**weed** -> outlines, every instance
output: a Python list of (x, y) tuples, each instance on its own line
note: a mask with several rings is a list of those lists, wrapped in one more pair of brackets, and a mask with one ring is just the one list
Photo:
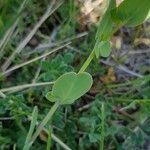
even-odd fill
[[(95, 46), (77, 73), (75, 72), (74, 65), (79, 65), (78, 61), (74, 63), (75, 57), (75, 53), (66, 52), (59, 52), (60, 49), (65, 50), (69, 45), (71, 40), (52, 45), (53, 50), (49, 51), (49, 46), (45, 48), (46, 50), (42, 55), (31, 58), (31, 55), (27, 56), (31, 59), (24, 62), (10, 67), (11, 63), (15, 63), (14, 58), (24, 50), (33, 37), (34, 40), (36, 32), (50, 45), (55, 42), (48, 37), (42, 34), (40, 27), (56, 9), (62, 5), (62, 1), (58, 2), (52, 1), (48, 8), (39, 21), (35, 19), (37, 22), (33, 28), (21, 42), (17, 46), (17, 47), (7, 59), (4, 58), (1, 75), (4, 82), (10, 75), (10, 81), (19, 83), (24, 76), (26, 80), (30, 80), (29, 76), (30, 72), (28, 68), (31, 63), (35, 62), (40, 65), (31, 71), (33, 78), (32, 83), (8, 88), (2, 88), (0, 91), (1, 98), (0, 112), (2, 123), (0, 127), (0, 149), (22, 149), (26, 150), (33, 149), (48, 149), (53, 148), (58, 150), (62, 148), (68, 150), (72, 150), (98, 149), (102, 150), (107, 149), (134, 149), (138, 147), (142, 149), (145, 145), (145, 139), (148, 140), (148, 127), (146, 127), (148, 121), (149, 111), (149, 77), (146, 76), (141, 79), (137, 79), (123, 84), (104, 85), (94, 99), (92, 94), (86, 93), (92, 88), (93, 80), (92, 75), (86, 72), (92, 61), (96, 61), (103, 58), (107, 58), (111, 53), (111, 44), (110, 40), (114, 34), (124, 25), (134, 27), (144, 22), (150, 15), (150, 0), (143, 0), (142, 5), (140, 0), (133, 1), (129, 0), (124, 0), (118, 7), (115, 0), (110, 0), (106, 11), (99, 24), (95, 39)], [(70, 18), (55, 32), (55, 37), (61, 40), (68, 36), (73, 35), (76, 31), (77, 22), (75, 20), (77, 13), (75, 1), (71, 0), (64, 4), (57, 13), (54, 14), (58, 22), (60, 18), (65, 18), (68, 13)], [(0, 41), (3, 49), (1, 52), (5, 49), (12, 34), (15, 30), (14, 21), (20, 10), (18, 1), (12, 3), (15, 7), (14, 14), (10, 22), (5, 23), (5, 15), (11, 18), (10, 9), (12, 2), (2, 2), (3, 9), (1, 13), (0, 24), (1, 28), (0, 37), (9, 27), (13, 27), (7, 34), (3, 36), (4, 42)], [(45, 90), (41, 89), (36, 89), (34, 93), (31, 89), (27, 91), (26, 88), (36, 87), (43, 85), (51, 85), (51, 91), (48, 86)], [(46, 57), (55, 53), (58, 52), (60, 53), (52, 60), (46, 60)], [(24, 72), (16, 74), (16, 81), (11, 74), (20, 68)], [(19, 96), (11, 93), (20, 91), (24, 90)], [(84, 47), (88, 42), (81, 44), (79, 41), (80, 47)], [(76, 101), (82, 98), (85, 105), (84, 107), (81, 101)], [(57, 135), (59, 135), (60, 139), (53, 134), (53, 129)], [(128, 88), (124, 93), (124, 86)], [(47, 145), (40, 142), (47, 141)], [(28, 9), (32, 12), (31, 5)], [(38, 136), (42, 141), (37, 141)], [(57, 143), (53, 145), (53, 139)], [(95, 101), (89, 102), (92, 98)], [(47, 30), (52, 30), (46, 26)], [(36, 81), (41, 81), (41, 83), (36, 83)], [(92, 72), (96, 69), (91, 68)], [(46, 5), (48, 1), (44, 1)], [(21, 79), (17, 77), (21, 75)], [(131, 91), (129, 86), (132, 86)], [(34, 6), (39, 7), (38, 4)], [(36, 105), (33, 110), (31, 109)], [(20, 58), (18, 60), (22, 62)], [(71, 104), (77, 104), (71, 106)], [(66, 143), (65, 145), (62, 140)]]

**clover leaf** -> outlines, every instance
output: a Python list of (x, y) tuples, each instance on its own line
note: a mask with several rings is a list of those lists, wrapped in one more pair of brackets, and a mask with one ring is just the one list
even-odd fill
[(110, 55), (111, 49), (111, 43), (108, 41), (100, 41), (102, 42), (97, 41), (94, 48), (95, 54), (97, 59), (98, 58), (100, 57), (98, 56), (107, 57)]
[(118, 24), (125, 24), (130, 27), (133, 27), (141, 24), (147, 19), (150, 17), (150, 0), (124, 0), (120, 5), (112, 10), (112, 13), (111, 11), (113, 21), (117, 23)]
[(48, 92), (46, 96), (49, 101), (54, 102), (58, 101), (62, 104), (71, 104), (76, 100), (86, 93), (91, 87), (93, 82), (92, 78), (90, 74), (86, 72), (81, 73), (69, 72), (59, 77), (55, 82), (52, 88), (52, 91)]

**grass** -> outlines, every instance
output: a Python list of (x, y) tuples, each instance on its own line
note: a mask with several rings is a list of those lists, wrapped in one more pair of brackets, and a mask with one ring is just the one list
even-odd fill
[[(45, 0), (41, 3), (36, 1), (27, 1), (25, 0), (20, 3), (16, 2), (4, 2), (0, 7), (1, 12), (0, 18), (6, 28), (1, 28), (0, 53), (1, 78), (0, 79), (0, 120), (1, 124), (0, 129), (0, 150), (15, 149), (23, 149), (24, 142), (28, 146), (24, 148), (26, 150), (29, 145), (30, 147), (35, 140), (32, 150), (51, 149), (59, 150), (63, 149), (68, 150), (87, 150), (91, 149), (96, 150), (111, 149), (144, 149), (148, 146), (147, 142), (149, 137), (149, 110), (150, 106), (149, 83), (149, 76), (145, 73), (142, 78), (130, 77), (130, 75), (122, 79), (116, 79), (116, 81), (107, 83), (101, 80), (101, 77), (107, 76), (108, 65), (99, 65), (98, 60), (92, 61), (88, 69), (87, 67), (94, 56), (92, 52), (87, 61), (83, 63), (95, 42), (94, 37), (96, 33), (96, 25), (89, 26), (87, 31), (85, 26), (82, 32), (81, 28), (82, 24), (78, 19), (80, 8), (74, 0), (62, 1), (51, 1)], [(80, 71), (86, 70), (92, 74), (94, 79), (94, 84), (92, 88), (89, 92), (73, 105), (69, 106), (67, 105), (60, 108), (57, 108), (57, 104), (53, 106), (45, 97), (46, 93), (51, 90), (51, 86), (59, 76), (69, 71), (77, 71), (80, 67), (84, 64)], [(53, 113), (50, 109), (52, 107), (57, 110), (52, 120), (48, 121)], [(125, 31), (118, 31), (118, 35), (120, 38)], [(49, 111), (47, 118), (40, 125), (40, 123)], [(46, 141), (43, 140), (41, 131), (44, 131), (44, 136)], [(7, 10), (12, 7), (12, 14)], [(128, 45), (133, 48), (132, 42)], [(33, 134), (34, 129), (37, 128), (36, 132)], [(116, 72), (116, 76), (121, 75)], [(14, 19), (9, 20), (10, 16)], [(28, 12), (34, 12), (29, 15)], [(132, 38), (127, 36), (127, 39)], [(38, 116), (37, 114), (38, 107)]]
[(100, 113), (101, 121), (101, 127), (100, 134), (101, 132), (100, 146), (100, 150), (103, 150), (104, 149), (105, 141), (104, 143), (105, 139), (105, 107), (103, 102), (101, 105), (101, 115)]

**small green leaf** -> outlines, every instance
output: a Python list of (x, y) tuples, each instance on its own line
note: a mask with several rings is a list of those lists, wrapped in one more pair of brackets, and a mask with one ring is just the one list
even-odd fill
[(111, 11), (113, 21), (117, 23), (118, 24), (125, 24), (131, 27), (137, 26), (138, 25), (142, 23), (147, 19), (150, 17), (150, 0), (124, 0), (118, 7), (113, 9), (112, 12)]
[(106, 57), (108, 57), (110, 55), (111, 49), (111, 45), (109, 41), (100, 41), (102, 42), (97, 41), (94, 48), (95, 54), (96, 54), (96, 58), (99, 58), (99, 56)]
[(52, 91), (50, 92), (46, 95), (47, 99), (51, 101), (52, 102), (60, 101), (61, 104), (72, 104), (75, 100), (79, 98), (83, 95), (91, 88), (93, 81), (91, 75), (89, 73), (85, 72), (77, 74), (74, 72), (69, 72), (59, 77), (54, 84), (52, 88)]

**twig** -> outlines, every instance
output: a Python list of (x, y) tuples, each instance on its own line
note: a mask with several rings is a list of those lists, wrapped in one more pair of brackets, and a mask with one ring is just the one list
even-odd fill
[(55, 3), (55, 1), (53, 1), (50, 6), (49, 6), (47, 10), (39, 21), (34, 27), (30, 33), (26, 36), (24, 40), (20, 42), (19, 46), (17, 48), (11, 55), (4, 63), (2, 66), (2, 70), (4, 71), (8, 68), (11, 63), (11, 62), (15, 57), (17, 53), (20, 53), (31, 39), (39, 28), (52, 13), (56, 11), (55, 10), (61, 6), (62, 2), (61, 0), (61, 2), (57, 4), (55, 8), (53, 8)]
[(51, 134), (52, 139), (58, 143), (60, 145), (62, 145), (60, 146), (66, 150), (71, 150), (71, 148), (70, 148), (57, 137), (53, 134)]
[(53, 43), (53, 45), (51, 42), (47, 44), (40, 45), (40, 46), (35, 49), (38, 50), (36, 49), (41, 49), (50, 48), (52, 46), (57, 46), (55, 45), (61, 44), (72, 41), (73, 40), (80, 38), (87, 35), (89, 33), (87, 32), (82, 32), (84, 33), (80, 33), (74, 36), (67, 38), (66, 39), (62, 41), (57, 43)]
[[(87, 35), (89, 33), (86, 32), (82, 32), (84, 33), (80, 33), (74, 36), (64, 39), (63, 41), (54, 43), (50, 42), (46, 44), (42, 44), (35, 48), (33, 51), (26, 54), (26, 53), (22, 55), (29, 55), (35, 53), (36, 53), (38, 52), (36, 51), (41, 52), (46, 49), (51, 48), (55, 46), (58, 46), (64, 44), (68, 42), (72, 42), (74, 40), (82, 37)], [(66, 47), (68, 47), (67, 45)]]
[(18, 23), (18, 19), (17, 19), (12, 27), (9, 28), (4, 37), (0, 44), (0, 59), (3, 57), (4, 53), (5, 47), (10, 39), (12, 34), (13, 33), (15, 28), (16, 28), (16, 26)]
[[(12, 35), (12, 34), (14, 31), (17, 25), (20, 18), (20, 15), (17, 19), (13, 24), (7, 31), (3, 38), (0, 42), (0, 58), (2, 58), (2, 55), (3, 57), (5, 47), (10, 39)], [(22, 14), (21, 13), (27, 2), (27, 0), (24, 0), (19, 9), (17, 13), (18, 15)]]
[(119, 108), (115, 107), (114, 106), (114, 110), (118, 113), (122, 114), (123, 116), (127, 117), (133, 121), (136, 119), (133, 117), (125, 111)]
[(11, 120), (15, 120), (15, 118), (13, 117), (0, 117), (0, 121), (6, 121)]
[(51, 54), (58, 51), (59, 50), (65, 47), (71, 43), (67, 43), (67, 44), (61, 46), (57, 48), (56, 48), (53, 50), (42, 55), (32, 59), (21, 64), (15, 66), (9, 69), (4, 72), (1, 73), (2, 76), (6, 76), (7, 74), (7, 77), (9, 73), (24, 66), (34, 62), (45, 57), (46, 57)]
[(6, 96), (0, 89), (0, 96), (3, 98), (7, 97)]
[[(140, 50), (129, 50), (129, 53), (128, 51), (127, 55), (131, 55), (138, 54), (150, 53), (150, 49), (142, 50), (138, 49)], [(126, 54), (125, 51), (122, 55)]]
[(27, 84), (15, 86), (10, 87), (1, 89), (0, 91), (2, 92), (6, 92), (15, 91), (15, 92), (20, 90), (32, 87), (43, 86), (54, 84), (54, 82), (40, 82), (42, 83), (37, 83)]
[(78, 53), (82, 55), (87, 55), (87, 53), (81, 51), (76, 48), (73, 47), (69, 45), (65, 47), (67, 47), (67, 48)]
[(112, 62), (108, 62), (108, 61), (101, 60), (102, 63), (107, 65), (114, 66), (119, 69), (133, 76), (140, 77), (138, 78), (143, 78), (144, 76), (135, 72), (134, 72), (130, 70), (126, 67), (122, 65), (118, 64), (120, 65), (116, 65)]
[(82, 111), (88, 109), (90, 107), (92, 107), (90, 106), (94, 103), (92, 102), (90, 103), (89, 103), (77, 109), (77, 111), (81, 112)]
[[(52, 139), (56, 142), (63, 148), (66, 150), (71, 150), (71, 148), (70, 148), (57, 137), (52, 133), (51, 134)], [(48, 134), (48, 130), (45, 128), (42, 129)]]
[(144, 76), (135, 72), (134, 72), (130, 70), (126, 67), (122, 65), (118, 65), (117, 68), (121, 70), (126, 72), (127, 73), (132, 75), (133, 76), (140, 77), (138, 78), (143, 78)]

